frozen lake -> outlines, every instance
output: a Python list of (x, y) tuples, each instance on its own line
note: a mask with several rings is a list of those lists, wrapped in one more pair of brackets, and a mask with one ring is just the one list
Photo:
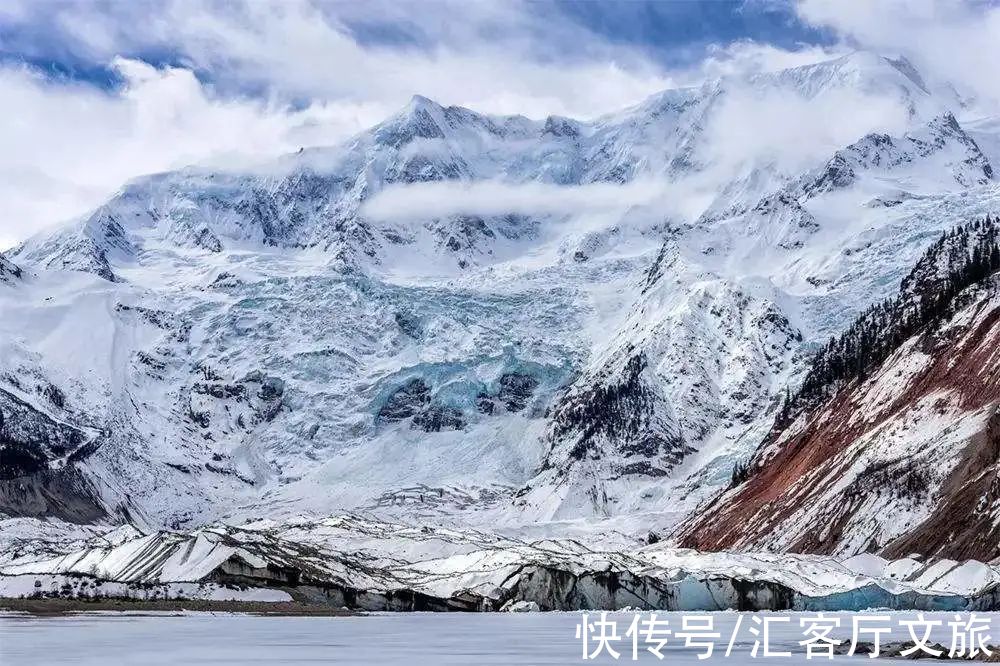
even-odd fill
[[(440, 614), (406, 613), (351, 617), (270, 617), (207, 613), (145, 615), (114, 613), (94, 613), (55, 617), (0, 615), (0, 663), (4, 666), (40, 665), (177, 664), (444, 664), (465, 665), (619, 663), (604, 653), (592, 660), (582, 661), (582, 642), (575, 636), (581, 613), (478, 614)], [(738, 664), (762, 661), (749, 657), (754, 638), (747, 630), (755, 625), (750, 613), (713, 613), (714, 630), (721, 634), (712, 660)], [(789, 617), (791, 622), (771, 625), (771, 649), (792, 651), (792, 656), (765, 660), (789, 664), (818, 663), (806, 659), (799, 619), (814, 613), (763, 614), (758, 617)], [(638, 663), (706, 663), (697, 659), (699, 649), (687, 648), (671, 638), (664, 649), (664, 662), (644, 650), (647, 644), (640, 641)], [(617, 621), (621, 641), (610, 644), (621, 653), (620, 662), (631, 662), (631, 640), (624, 637), (634, 614), (608, 614), (608, 619)], [(926, 613), (925, 618), (943, 621), (932, 630), (932, 640), (950, 645), (952, 613)], [(891, 617), (892, 639), (884, 635), (882, 641), (908, 639), (908, 631), (897, 624), (899, 619), (913, 619), (913, 613), (884, 613)], [(852, 622), (849, 615), (837, 614), (843, 624), (830, 635), (850, 639)], [(977, 614), (991, 622), (990, 633), (1000, 637), (1000, 614)], [(658, 613), (675, 630), (680, 628), (680, 613)], [(738, 622), (741, 628), (728, 659), (722, 656)], [(867, 657), (836, 657), (838, 661), (868, 659)], [(591, 622), (600, 614), (590, 614)]]

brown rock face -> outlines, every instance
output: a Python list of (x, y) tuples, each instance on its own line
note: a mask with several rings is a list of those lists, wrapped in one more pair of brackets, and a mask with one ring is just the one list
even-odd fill
[(868, 378), (844, 386), (822, 406), (771, 436), (756, 453), (748, 481), (724, 492), (681, 526), (680, 545), (701, 549), (767, 549), (841, 555), (871, 550), (893, 558), (916, 552), (954, 558), (988, 560), (1000, 556), (1000, 296), (992, 287), (974, 292), (951, 319), (909, 340)]

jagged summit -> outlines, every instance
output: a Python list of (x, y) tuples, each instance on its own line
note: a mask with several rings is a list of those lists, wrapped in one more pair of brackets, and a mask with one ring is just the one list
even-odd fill
[(424, 110), (432, 112), (443, 110), (443, 107), (431, 99), (419, 94), (414, 94), (411, 98), (406, 106), (401, 113), (413, 113), (419, 110)]
[(773, 72), (769, 72), (752, 75), (748, 80), (750, 84), (760, 87), (784, 86), (792, 88), (805, 97), (812, 97), (838, 89), (845, 89), (857, 92), (884, 95), (891, 90), (903, 95), (915, 104), (920, 104), (931, 96), (916, 68), (904, 58), (892, 58), (868, 51), (856, 51), (833, 59)]

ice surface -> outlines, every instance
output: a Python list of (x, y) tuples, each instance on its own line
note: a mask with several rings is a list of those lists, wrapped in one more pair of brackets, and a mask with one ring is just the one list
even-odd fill
[(426, 598), (434, 609), (498, 610), (511, 602), (533, 603), (543, 610), (654, 608), (677, 610), (769, 609), (858, 610), (873, 607), (937, 609), (993, 608), (992, 591), (1000, 574), (991, 564), (930, 559), (917, 568), (896, 565), (872, 556), (857, 556), (842, 562), (832, 557), (771, 553), (698, 552), (660, 544), (628, 549), (601, 549), (572, 540), (550, 539), (530, 542), (496, 534), (378, 522), (350, 515), (319, 521), (266, 522), (237, 528), (220, 525), (186, 534), (156, 532), (114, 545), (95, 537), (89, 547), (54, 557), (27, 555), (0, 567), (0, 596), (31, 595), (26, 583), (35, 576), (45, 580), (34, 591), (46, 592), (62, 579), (89, 596), (95, 582), (111, 585), (108, 589), (138, 585), (168, 597), (174, 584), (216, 587), (237, 582), (311, 594), (323, 590), (317, 600), (377, 610), (400, 608), (393, 599)]
[[(574, 635), (583, 615), (576, 613), (415, 614), (382, 614), (364, 617), (262, 617), (199, 613), (167, 616), (102, 613), (55, 617), (0, 616), (0, 654), (6, 662), (26, 666), (38, 665), (171, 664), (184, 663), (219, 664), (255, 662), (293, 664), (335, 663), (405, 665), (416, 663), (465, 665), (471, 662), (487, 665), (531, 664), (548, 665), (581, 663), (582, 643)], [(772, 650), (792, 652), (791, 657), (752, 658), (751, 615), (735, 613), (712, 613), (714, 630), (720, 632), (711, 660), (698, 660), (701, 648), (685, 648), (682, 641), (669, 639), (663, 651), (665, 663), (679, 664), (772, 662), (787, 664), (814, 664), (818, 658), (806, 659), (802, 619), (816, 614), (781, 613), (789, 621), (770, 624)], [(931, 632), (931, 640), (949, 646), (952, 637), (946, 623), (954, 619), (951, 613), (926, 613), (925, 618), (942, 622)], [(899, 621), (913, 618), (913, 614), (889, 613), (891, 632), (882, 637), (883, 643), (911, 640)], [(851, 615), (835, 614), (841, 625), (830, 633), (835, 640), (851, 641)], [(631, 612), (608, 615), (623, 637), (634, 616)], [(640, 639), (637, 663), (661, 663)], [(623, 656), (618, 660), (631, 662), (630, 638), (610, 643)], [(679, 628), (682, 615), (664, 612), (657, 617)], [(834, 661), (870, 662), (866, 655), (834, 657)], [(741, 624), (729, 658), (724, 655), (739, 618)], [(996, 628), (1000, 615), (979, 614)], [(594, 663), (619, 663), (602, 653)]]

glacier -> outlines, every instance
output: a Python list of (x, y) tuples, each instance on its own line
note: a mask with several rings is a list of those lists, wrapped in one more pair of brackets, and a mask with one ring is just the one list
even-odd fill
[(392, 610), (487, 611), (522, 606), (544, 610), (606, 609), (645, 609), (677, 611), (756, 610), (840, 611), (873, 608), (940, 610), (997, 610), (1000, 569), (988, 564), (916, 557), (890, 561), (868, 554), (846, 558), (770, 553), (702, 552), (656, 544), (625, 550), (595, 550), (575, 540), (551, 539), (529, 542), (505, 535), (391, 523), (347, 515), (315, 521), (303, 518), (283, 522), (263, 521), (242, 526), (208, 526), (189, 533), (143, 532), (124, 526), (84, 540), (81, 548), (40, 559), (29, 543), (18, 543), (19, 553), (0, 564), (0, 596), (83, 598), (295, 599), (373, 611)]

